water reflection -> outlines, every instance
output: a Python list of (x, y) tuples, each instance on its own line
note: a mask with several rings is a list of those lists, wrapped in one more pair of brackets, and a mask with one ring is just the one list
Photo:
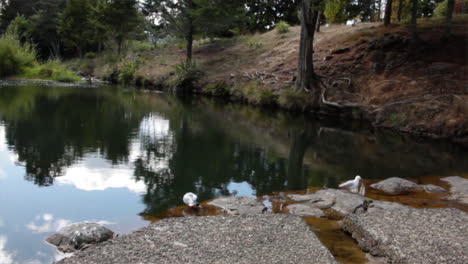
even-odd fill
[[(358, 174), (367, 179), (397, 176), (417, 178), (429, 175), (447, 175), (468, 171), (465, 150), (451, 144), (416, 141), (404, 136), (369, 131), (349, 124), (319, 123), (302, 116), (295, 116), (232, 104), (220, 104), (210, 100), (198, 99), (183, 101), (165, 95), (106, 89), (68, 89), (32, 87), (5, 87), (0, 90), (0, 209), (4, 222), (19, 222), (19, 231), (9, 238), (14, 247), (30, 252), (19, 259), (37, 259), (36, 253), (45, 249), (43, 245), (36, 245), (37, 250), (26, 249), (19, 242), (23, 240), (33, 240), (30, 233), (36, 234), (35, 241), (43, 241), (44, 236), (71, 222), (98, 219), (116, 223), (114, 228), (125, 232), (141, 226), (135, 218), (149, 219), (168, 209), (182, 205), (181, 198), (188, 191), (196, 192), (202, 201), (222, 195), (232, 194), (254, 196), (285, 190), (301, 190), (311, 187), (334, 187)], [(0, 254), (14, 258), (12, 254), (5, 251), (6, 236), (0, 248)], [(34, 185), (17, 180), (22, 176)], [(0, 230), (12, 229), (13, 225), (3, 228), (0, 221)], [(57, 257), (48, 252), (48, 260)]]

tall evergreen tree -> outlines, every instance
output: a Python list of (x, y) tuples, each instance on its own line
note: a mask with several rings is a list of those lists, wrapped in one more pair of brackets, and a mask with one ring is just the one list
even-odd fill
[(68, 0), (66, 7), (59, 19), (58, 31), (63, 39), (67, 46), (75, 48), (77, 53), (79, 57), (83, 57), (83, 49), (89, 42), (91, 35), (91, 26), (89, 22), (90, 12), (90, 6), (88, 0)]

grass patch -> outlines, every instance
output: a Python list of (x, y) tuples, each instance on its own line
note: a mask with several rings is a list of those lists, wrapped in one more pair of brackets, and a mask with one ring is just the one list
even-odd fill
[(403, 113), (396, 113), (389, 115), (388, 120), (389, 124), (393, 126), (401, 126), (405, 123), (406, 119), (406, 115)]
[(43, 64), (36, 63), (30, 67), (25, 68), (24, 72), (18, 76), (21, 77), (31, 79), (37, 79), (52, 80), (60, 82), (72, 83), (80, 81), (81, 79), (77, 74), (70, 70), (64, 67), (59, 61), (55, 60), (51, 60)]
[(279, 21), (281, 22), (278, 22), (275, 28), (276, 30), (279, 34), (283, 34), (288, 32), (290, 31), (290, 27), (291, 27), (288, 23), (284, 21)]
[(278, 102), (281, 107), (289, 110), (300, 111), (304, 111), (309, 105), (310, 104), (309, 99), (309, 95), (304, 92), (301, 91), (299, 92), (294, 89), (290, 87), (282, 89), (279, 96)]

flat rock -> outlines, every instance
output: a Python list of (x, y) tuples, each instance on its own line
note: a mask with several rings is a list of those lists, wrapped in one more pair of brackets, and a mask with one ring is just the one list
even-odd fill
[(103, 226), (96, 223), (91, 223), (85, 222), (83, 223), (75, 223), (65, 227), (59, 230), (58, 233), (51, 236), (46, 239), (46, 241), (53, 245), (57, 247), (57, 249), (63, 252), (71, 252), (82, 249), (86, 245), (100, 243), (104, 241), (108, 240), (114, 237), (114, 233), (109, 229)]
[(62, 264), (86, 264), (145, 263), (171, 264), (186, 263), (196, 264), (201, 263), (238, 263), (242, 264), (285, 263), (309, 264), (319, 263), (323, 264), (332, 263), (337, 263), (327, 248), (323, 246), (315, 235), (300, 217), (286, 214), (261, 214), (259, 215), (185, 217), (165, 219), (137, 231), (91, 247), (84, 251), (80, 251), (73, 256), (56, 262)]
[(417, 184), (413, 182), (400, 178), (396, 177), (392, 177), (371, 185), (372, 188), (377, 189), (385, 193), (385, 194), (394, 195), (398, 195), (407, 194), (412, 192), (421, 190), (421, 187)]
[(375, 210), (360, 214), (350, 214), (343, 221), (343, 229), (351, 234), (365, 251), (369, 251), (372, 255), (387, 258), (389, 263), (414, 264), (461, 264), (468, 263), (467, 253), (468, 249), (468, 230), (465, 225), (468, 221), (468, 214), (457, 209), (418, 209), (406, 207), (393, 210)]
[(232, 196), (230, 197), (226, 197), (218, 198), (208, 203), (208, 204), (216, 206), (221, 208), (228, 214), (234, 215), (257, 214), (261, 214), (265, 206), (261, 202), (254, 198), (248, 197), (236, 197)]
[(319, 218), (321, 217), (325, 217), (324, 213), (321, 209), (311, 206), (311, 204), (302, 204), (298, 203), (300, 204), (291, 204), (286, 207), (288, 210), (290, 214), (296, 215), (304, 217), (315, 217)]
[(451, 186), (450, 190), (451, 196), (450, 194), (449, 199), (458, 201), (465, 204), (468, 204), (468, 180), (459, 176), (452, 176), (450, 177), (442, 178), (441, 180), (446, 182), (450, 184)]
[(430, 184), (425, 184), (427, 185), (420, 185), (425, 192), (432, 193), (445, 193), (448, 191), (442, 187)]

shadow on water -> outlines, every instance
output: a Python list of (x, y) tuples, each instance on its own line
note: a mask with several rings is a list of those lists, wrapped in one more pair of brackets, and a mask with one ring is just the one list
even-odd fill
[[(66, 176), (69, 168), (88, 159), (97, 157), (111, 164), (113, 168), (126, 168), (133, 182), (142, 183), (141, 198), (145, 208), (140, 214), (143, 219), (152, 221), (169, 216), (184, 215), (181, 198), (186, 191), (197, 192), (201, 201), (236, 192), (242, 195), (259, 196), (277, 191), (293, 191), (311, 188), (334, 187), (358, 174), (369, 180), (381, 179), (396, 176), (418, 180), (430, 175), (449, 176), (468, 172), (468, 162), (465, 149), (449, 143), (415, 139), (407, 136), (373, 130), (358, 124), (341, 121), (317, 121), (304, 116), (199, 98), (181, 100), (165, 94), (146, 93), (113, 89), (48, 88), (34, 86), (0, 87), (0, 122), (5, 132), (6, 144), (9, 150), (15, 154), (17, 165), (24, 167), (26, 180), (40, 186), (50, 186)], [(207, 209), (206, 214), (217, 214), (217, 210)], [(84, 178), (90, 175), (79, 175)]]

